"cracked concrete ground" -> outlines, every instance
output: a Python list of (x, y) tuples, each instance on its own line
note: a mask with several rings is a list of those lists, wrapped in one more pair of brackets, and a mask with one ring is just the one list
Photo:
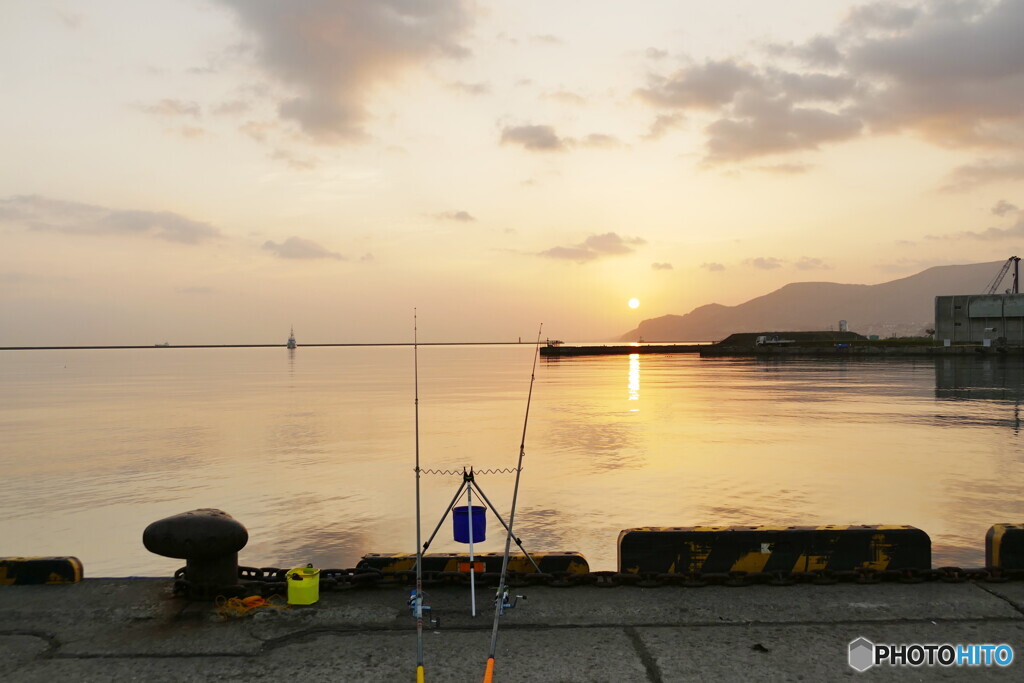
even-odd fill
[[(741, 588), (533, 587), (520, 590), (529, 597), (500, 619), (495, 671), (495, 681), (636, 681), (835, 680), (847, 676), (898, 680), (1020, 680), (1024, 654), (1024, 583), (931, 583), (919, 584), (755, 586)], [(171, 597), (169, 579), (92, 579), (68, 586), (0, 586), (0, 678), (12, 681), (235, 681), (300, 679), (304, 681), (387, 681), (415, 679), (416, 631), (406, 603), (409, 589), (391, 586), (322, 593), (317, 604), (284, 610), (262, 609), (243, 617), (221, 620), (212, 605)], [(469, 588), (452, 586), (428, 591), (427, 602), (442, 626), (424, 631), (424, 660), (427, 681), (481, 681), (493, 622), (492, 589), (477, 589), (478, 617), (471, 617)], [(1008, 667), (875, 667), (860, 675), (847, 665), (848, 643), (862, 636), (876, 643), (1009, 644), (1017, 660)]]

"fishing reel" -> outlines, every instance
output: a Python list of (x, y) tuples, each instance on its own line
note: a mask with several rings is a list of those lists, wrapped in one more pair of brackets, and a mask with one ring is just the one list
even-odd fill
[[(422, 594), (419, 599), (419, 607), (421, 614), (427, 617), (427, 621), (430, 626), (434, 628), (440, 628), (440, 618), (432, 618), (427, 613), (431, 611), (431, 607), (422, 604)], [(408, 601), (408, 606), (413, 617), (417, 618), (417, 592), (414, 588), (410, 593), (410, 597)]]
[(510, 602), (510, 593), (508, 588), (506, 587), (500, 595), (496, 595), (494, 602), (495, 605), (499, 605), (499, 601), (500, 599), (499, 615), (503, 615), (505, 610), (515, 608), (518, 601), (520, 599), (526, 600), (528, 596), (516, 594)]

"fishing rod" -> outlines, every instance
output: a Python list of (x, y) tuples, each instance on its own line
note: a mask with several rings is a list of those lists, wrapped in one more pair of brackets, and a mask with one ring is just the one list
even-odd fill
[(490, 646), (483, 682), (492, 683), (498, 632), (499, 619), (506, 605), (506, 585), (511, 543), (513, 536), (514, 520), (523, 459), (525, 452), (525, 441), (531, 401), (535, 377), (535, 371), (539, 350), (540, 338), (543, 325), (539, 327), (534, 355), (520, 447), (519, 452), (511, 509), (507, 529), (507, 533), (498, 590), (495, 602), (495, 609)]
[(417, 662), (416, 677), (417, 683), (424, 683), (423, 624), (423, 608), (422, 575), (423, 553), (421, 545), (421, 515), (420, 482), (421, 477), (419, 435), (418, 357), (418, 336), (417, 313), (414, 307), (414, 395), (415, 449), (416, 497), (416, 544), (417, 548), (416, 571), (416, 582), (412, 605), (417, 627)]

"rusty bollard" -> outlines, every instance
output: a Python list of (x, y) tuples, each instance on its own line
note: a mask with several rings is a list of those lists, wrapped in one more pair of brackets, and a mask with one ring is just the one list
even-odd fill
[(159, 555), (186, 560), (184, 588), (186, 596), (192, 598), (209, 599), (238, 585), (238, 551), (245, 546), (248, 540), (248, 533), (243, 525), (221, 510), (206, 508), (189, 511), (159, 520), (149, 525), (143, 533), (143, 543), (148, 550)]

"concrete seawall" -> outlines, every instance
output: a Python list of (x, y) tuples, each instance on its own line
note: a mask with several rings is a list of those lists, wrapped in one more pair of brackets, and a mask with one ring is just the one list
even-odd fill
[[(856, 673), (848, 664), (849, 643), (862, 636), (875, 643), (1009, 644), (1017, 660), (1008, 667), (873, 667), (864, 676), (895, 680), (956, 679), (1019, 680), (1024, 654), (1024, 581), (950, 583), (934, 581), (910, 585), (902, 583), (688, 588), (590, 587), (560, 588), (541, 586), (518, 589), (529, 597), (501, 618), (495, 672), (496, 681), (635, 681), (836, 680)], [(21, 682), (144, 680), (148, 682), (225, 680), (380, 681), (415, 680), (415, 624), (406, 605), (408, 587), (383, 586), (322, 593), (317, 604), (280, 610), (264, 608), (241, 618), (220, 619), (213, 605), (172, 597), (169, 579), (89, 579), (73, 585), (0, 586), (0, 652), (7, 680)], [(453, 586), (427, 590), (427, 601), (442, 627), (425, 631), (426, 681), (478, 681), (482, 678), (493, 618), (493, 589), (477, 589), (478, 617), (470, 617), (469, 587)]]

